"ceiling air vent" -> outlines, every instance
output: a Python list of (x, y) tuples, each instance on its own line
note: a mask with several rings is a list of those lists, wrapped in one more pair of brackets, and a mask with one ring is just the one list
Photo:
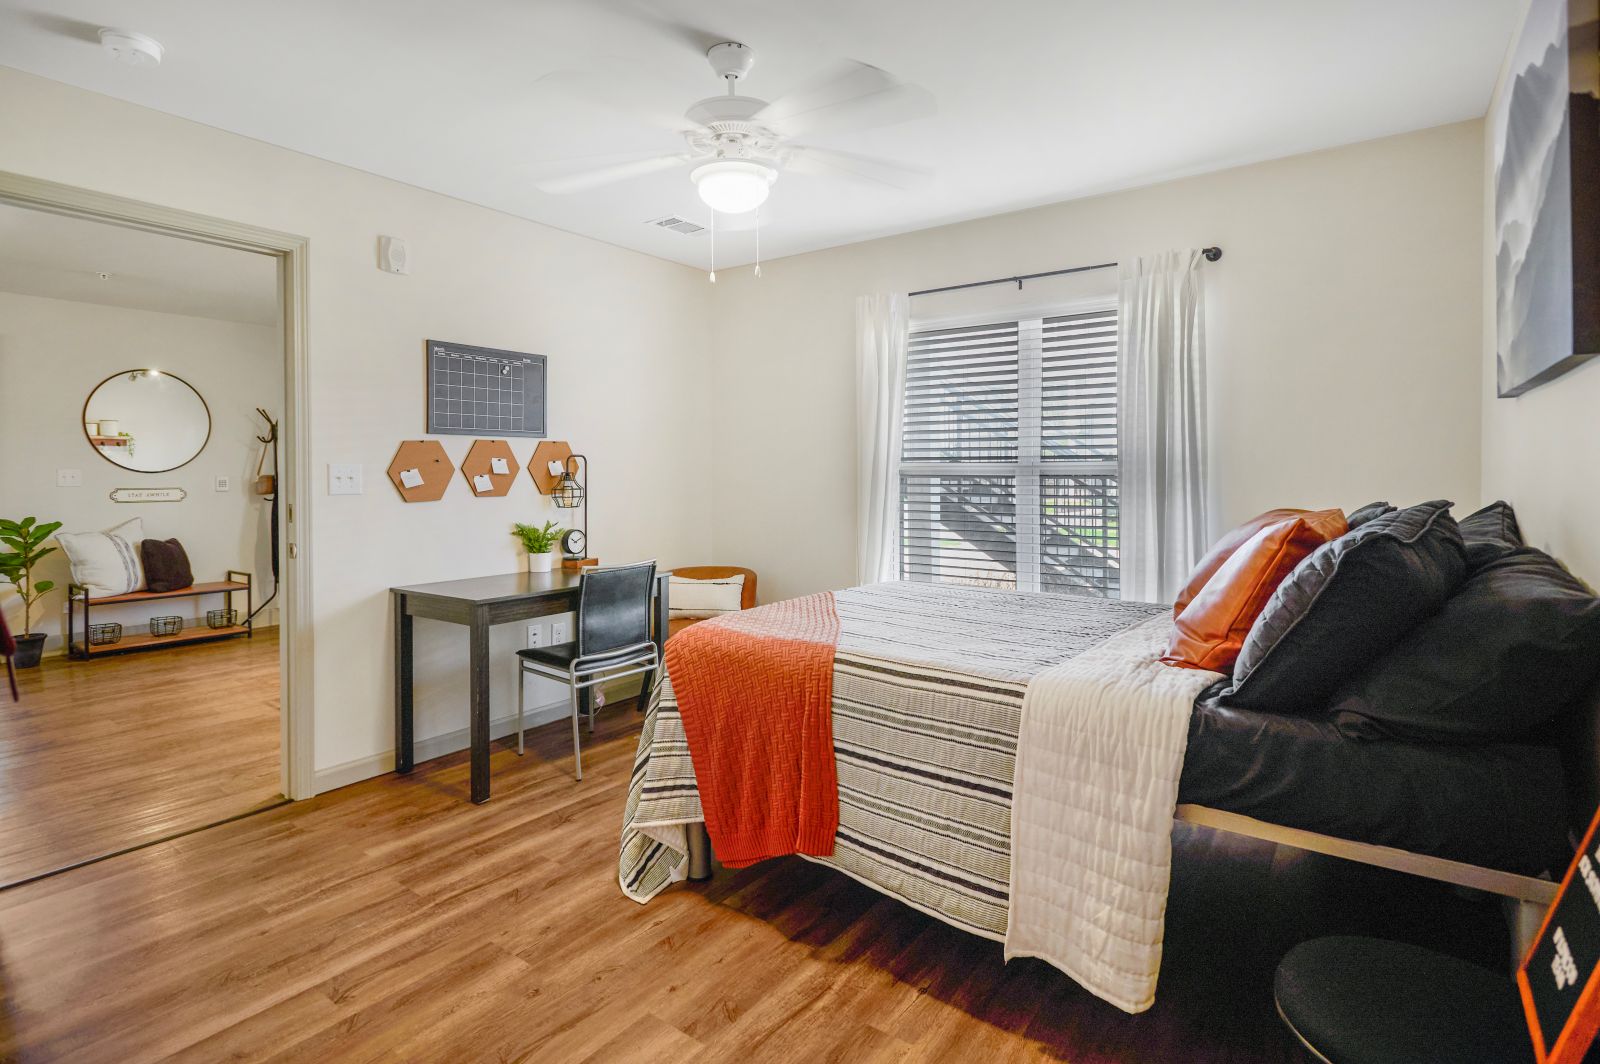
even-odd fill
[(692, 235), (704, 231), (705, 227), (684, 219), (674, 216), (667, 216), (647, 223), (652, 225), (685, 235)]

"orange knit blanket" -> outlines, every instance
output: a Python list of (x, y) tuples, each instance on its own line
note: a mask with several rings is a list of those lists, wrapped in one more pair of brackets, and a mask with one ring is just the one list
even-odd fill
[(785, 854), (832, 855), (839, 814), (831, 712), (834, 654), (840, 630), (832, 593), (821, 593), (710, 619), (684, 628), (667, 643), (665, 661), (688, 741), (707, 829), (717, 858), (727, 867), (740, 867)]

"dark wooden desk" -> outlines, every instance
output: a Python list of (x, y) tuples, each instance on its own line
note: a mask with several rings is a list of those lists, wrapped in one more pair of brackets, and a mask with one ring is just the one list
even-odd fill
[[(490, 693), (489, 628), (495, 625), (578, 610), (579, 572), (559, 569), (549, 573), (516, 573), (391, 588), (395, 618), (395, 658), (396, 772), (407, 773), (414, 768), (413, 646), (413, 617), (421, 617), (465, 625), (469, 630), (469, 689), (472, 802), (483, 803), (490, 797)], [(654, 638), (661, 650), (667, 633), (668, 573), (657, 575), (654, 611)]]

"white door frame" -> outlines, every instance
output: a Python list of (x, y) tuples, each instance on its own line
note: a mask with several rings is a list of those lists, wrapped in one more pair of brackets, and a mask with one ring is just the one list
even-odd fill
[(280, 781), (284, 795), (294, 800), (313, 796), (313, 691), (312, 596), (309, 536), (300, 534), (311, 519), (310, 416), (307, 316), (308, 239), (299, 236), (84, 189), (0, 170), (0, 202), (266, 255), (277, 258), (284, 353), (285, 406), (282, 421), (286, 465), (280, 471), (280, 540), (284, 549), (280, 564), (280, 652), (282, 681)]

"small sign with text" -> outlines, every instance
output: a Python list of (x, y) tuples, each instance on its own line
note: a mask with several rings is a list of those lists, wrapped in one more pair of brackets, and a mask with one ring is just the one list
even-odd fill
[(1596, 830), (1600, 817), (1597, 812), (1534, 943), (1516, 974), (1538, 1064), (1577, 1064), (1583, 1059), (1600, 1028), (1600, 895), (1600, 853), (1596, 849)]

